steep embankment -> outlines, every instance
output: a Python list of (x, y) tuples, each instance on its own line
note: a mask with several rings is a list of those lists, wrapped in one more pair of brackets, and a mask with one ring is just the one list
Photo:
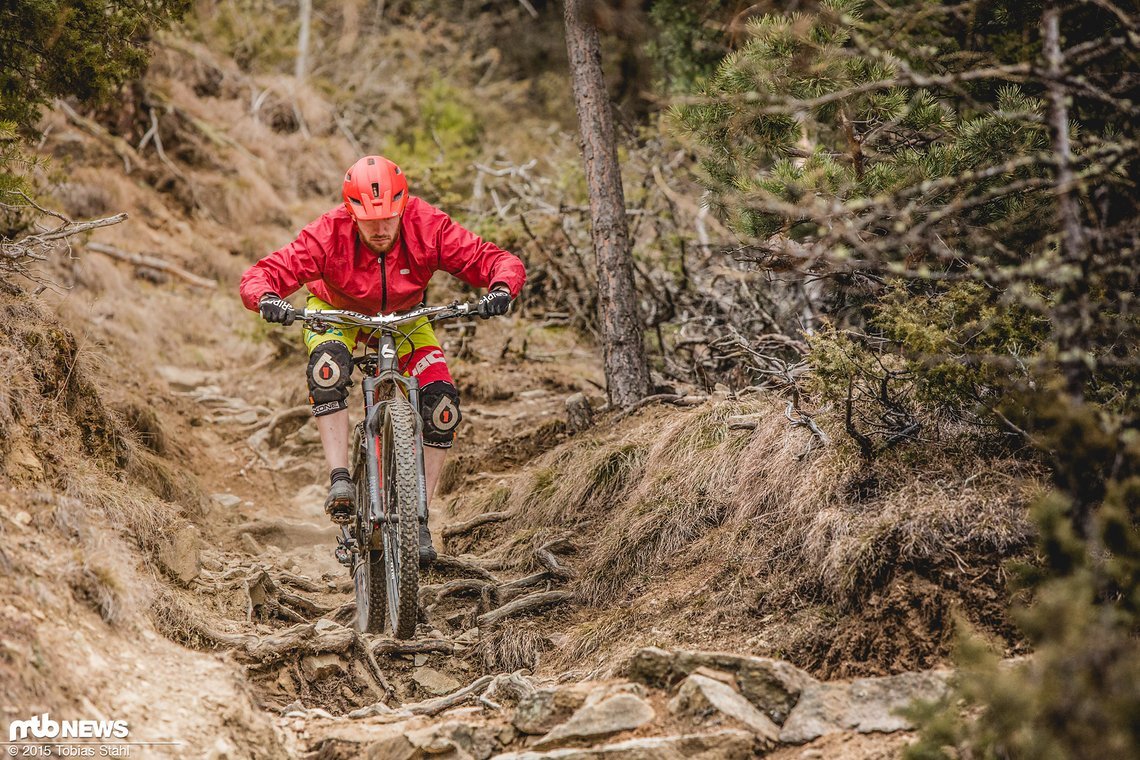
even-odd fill
[[(834, 440), (825, 445), (784, 416), (784, 402), (763, 394), (682, 399), (689, 407), (655, 404), (572, 433), (564, 422), (566, 398), (583, 392), (599, 406), (600, 359), (593, 345), (563, 329), (516, 317), (443, 333), (468, 418), (433, 516), (449, 556), (425, 580), (422, 636), (413, 644), (356, 635), (340, 624), (351, 616), (348, 578), (332, 558), (333, 533), (320, 511), (325, 478), (302, 380), (303, 359), (296, 333), (264, 326), (237, 303), (234, 284), (249, 261), (283, 243), (335, 198), (335, 179), (354, 153), (328, 104), (312, 91), (287, 103), (281, 84), (244, 74), (203, 48), (171, 43), (118, 112), (119, 124), (54, 113), (44, 146), (67, 175), (53, 190), (64, 210), (79, 218), (127, 209), (132, 220), (98, 235), (112, 250), (152, 254), (218, 284), (204, 288), (152, 267), (128, 265), (89, 249), (46, 272), (62, 288), (34, 297), (6, 291), (2, 327), (8, 387), (0, 411), (7, 489), (0, 504), (5, 584), (0, 672), (6, 685), (5, 722), (44, 710), (130, 720), (133, 739), (184, 742), (169, 753), (266, 758), (317, 750), (323, 756), (407, 757), (436, 750), (478, 756), (535, 746), (619, 744), (577, 755), (746, 757), (777, 740), (807, 742), (820, 725), (839, 732), (812, 746), (829, 755), (872, 756), (899, 746), (843, 732), (894, 730), (889, 708), (916, 694), (937, 694), (938, 678), (874, 681), (860, 691), (887, 696), (856, 717), (851, 687), (816, 683), (813, 678), (889, 673), (944, 664), (954, 614), (1016, 645), (1002, 614), (1000, 559), (1023, 549), (1028, 534), (1021, 507), (1040, 486), (1020, 463), (984, 461), (968, 451), (930, 461), (902, 454), (868, 467)], [(120, 139), (154, 114), (161, 143)], [(677, 649), (734, 650), (736, 658), (675, 653)], [(43, 312), (52, 306), (71, 332)], [(251, 92), (268, 93), (251, 111)]]

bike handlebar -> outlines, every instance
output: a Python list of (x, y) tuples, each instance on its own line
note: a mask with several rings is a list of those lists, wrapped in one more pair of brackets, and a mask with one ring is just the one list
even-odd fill
[(448, 306), (424, 306), (401, 313), (371, 316), (348, 310), (328, 310), (296, 309), (294, 320), (304, 322), (319, 321), (332, 326), (374, 328), (386, 328), (425, 317), (429, 317), (430, 321), (461, 316), (479, 316), (479, 301), (464, 303), (456, 302)]

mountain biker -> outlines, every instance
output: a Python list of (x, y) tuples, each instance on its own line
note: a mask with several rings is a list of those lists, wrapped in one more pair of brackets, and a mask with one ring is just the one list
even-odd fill
[[(480, 300), (480, 316), (504, 315), (526, 281), (522, 260), (456, 224), (447, 214), (410, 193), (406, 177), (396, 164), (381, 156), (364, 156), (349, 168), (343, 182), (343, 202), (303, 228), (295, 241), (257, 261), (241, 277), (240, 292), (244, 305), (270, 322), (291, 325), (296, 312), (285, 299), (305, 284), (308, 290), (307, 309), (346, 309), (372, 316), (411, 309), (424, 302), (426, 285), (435, 271), (445, 270), (471, 285), (489, 290)], [(355, 511), (355, 492), (348, 469), (349, 422), (346, 402), (353, 368), (352, 353), (356, 344), (370, 338), (356, 329), (341, 328), (318, 334), (306, 329), (302, 335), (309, 355), (307, 375), (309, 394), (330, 475), (330, 488), (324, 509), (335, 522), (348, 522)], [(460, 420), (459, 399), (443, 353), (429, 322), (421, 320), (399, 329), (409, 339), (398, 341), (398, 367), (405, 374), (419, 379), (427, 494), (430, 501)], [(436, 559), (426, 520), (419, 528), (420, 562)]]

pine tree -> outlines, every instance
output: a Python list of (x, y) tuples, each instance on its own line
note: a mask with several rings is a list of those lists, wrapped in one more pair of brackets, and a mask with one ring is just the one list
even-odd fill
[[(1140, 191), (1132, 180), (1137, 160), (1136, 85), (1124, 72), (1140, 70), (1140, 53), (1130, 39), (1136, 16), (1105, 4), (968, 3), (956, 14), (933, 2), (864, 5), (854, 0), (824, 0), (816, 13), (768, 14), (750, 22), (748, 41), (724, 60), (692, 102), (675, 109), (674, 118), (696, 144), (713, 204), (759, 265), (831, 283), (831, 325), (812, 337), (813, 394), (845, 412), (844, 426), (864, 456), (871, 457), (922, 429), (928, 447), (946, 421), (974, 423), (973, 441), (997, 431), (1017, 445), (1030, 444), (1053, 473), (1055, 489), (1033, 508), (1039, 531), (1037, 562), (1018, 568), (1025, 601), (1013, 611), (1036, 656), (1023, 666), (1003, 669), (976, 639), (964, 639), (960, 685), (950, 701), (923, 714), (923, 740), (908, 752), (912, 758), (1101, 758), (1139, 755), (1140, 641), (1140, 324), (1133, 305), (1140, 288)], [(963, 719), (960, 698), (974, 717)]]

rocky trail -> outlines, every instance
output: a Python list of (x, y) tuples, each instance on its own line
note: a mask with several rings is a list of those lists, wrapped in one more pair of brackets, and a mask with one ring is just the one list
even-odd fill
[[(433, 513), (433, 531), (443, 551), (437, 564), (421, 578), (421, 624), (413, 641), (358, 633), (350, 627), (354, 609), (350, 576), (334, 559), (335, 529), (324, 519), (320, 446), (306, 406), (276, 405), (259, 395), (270, 356), (249, 370), (204, 371), (163, 365), (158, 373), (188, 410), (195, 472), (212, 494), (208, 516), (172, 549), (166, 563), (183, 584), (172, 622), (177, 638), (196, 648), (219, 651), (244, 674), (258, 706), (272, 716), (280, 746), (267, 752), (318, 758), (609, 758), (892, 757), (904, 743), (909, 723), (897, 713), (915, 698), (935, 699), (944, 692), (946, 672), (930, 672), (826, 683), (782, 660), (717, 652), (641, 648), (628, 661), (611, 663), (606, 674), (538, 668), (505, 672), (489, 669), (488, 641), (508, 647), (517, 622), (529, 622), (521, 637), (540, 633), (558, 642), (558, 614), (576, 601), (568, 583), (575, 576), (576, 536), (566, 534), (537, 547), (527, 573), (499, 547), (471, 538), (482, 528), (511, 519), (506, 512), (490, 512), (459, 520), (450, 517), (455, 498), (439, 497)], [(458, 450), (445, 490), (454, 495), (473, 483), (494, 482), (527, 459), (565, 437), (566, 399), (574, 387), (544, 388), (567, 371), (542, 366), (523, 372), (519, 392), (474, 393), (464, 409), (471, 433)]]

